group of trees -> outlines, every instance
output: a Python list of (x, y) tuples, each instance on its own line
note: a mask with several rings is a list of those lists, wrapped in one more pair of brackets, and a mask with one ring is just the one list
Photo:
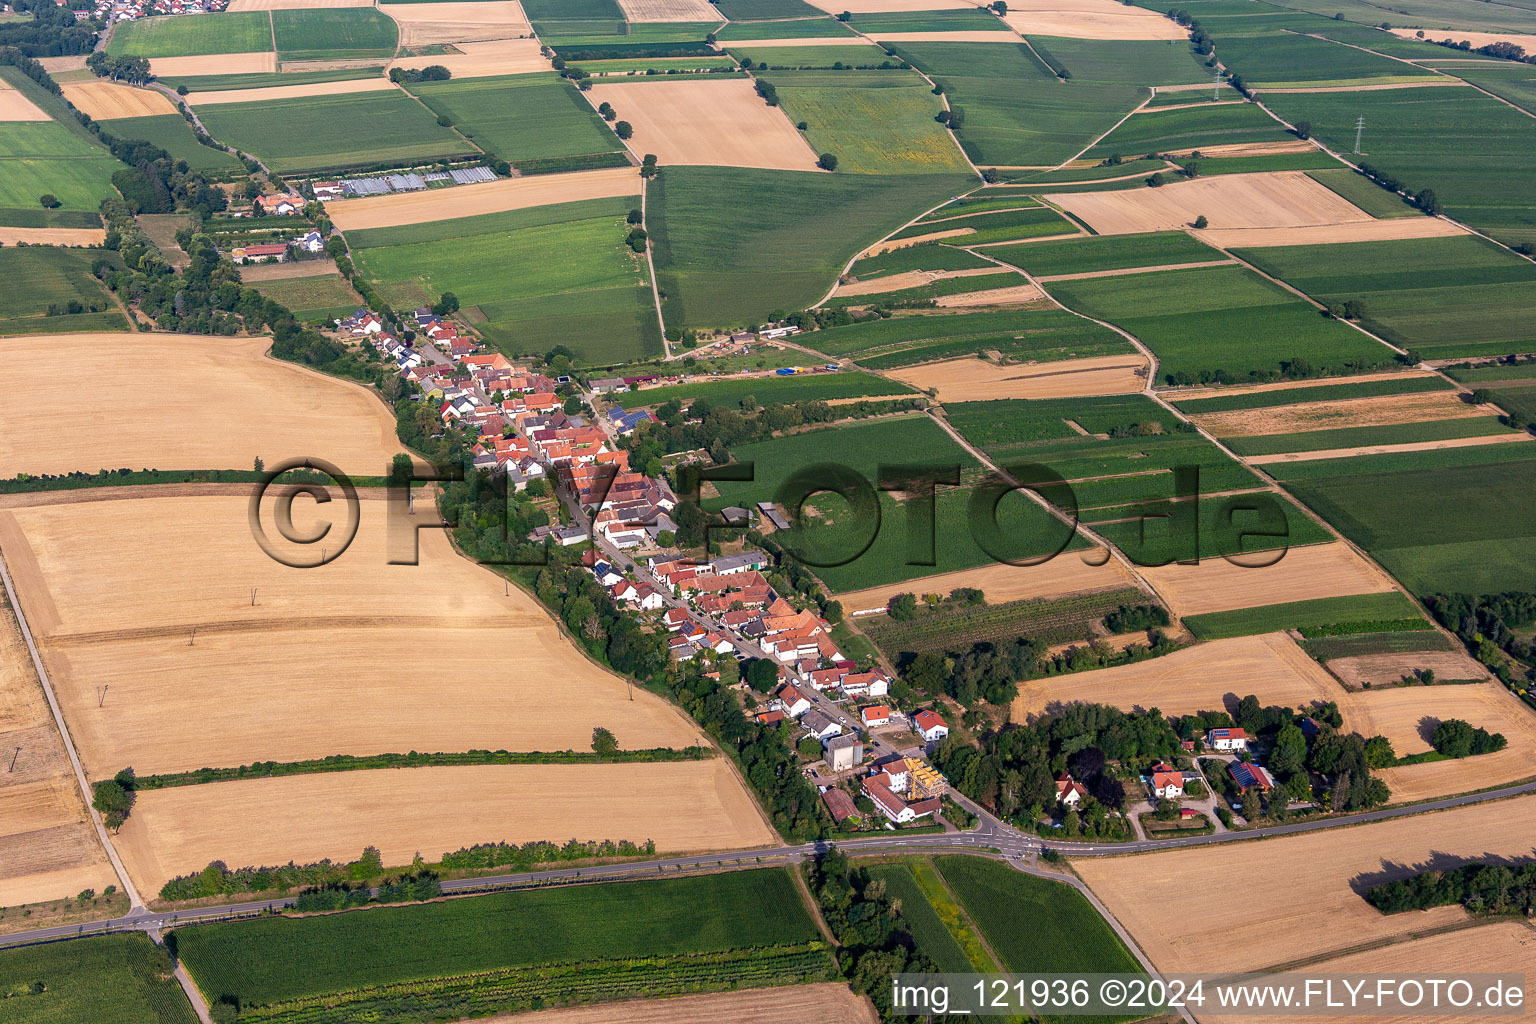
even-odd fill
[(105, 825), (115, 831), (121, 828), (129, 816), (136, 801), (135, 776), (133, 769), (129, 767), (118, 772), (114, 778), (93, 784), (93, 808), (103, 816)]
[(397, 84), (404, 84), (420, 82), (445, 81), (451, 79), (451, 72), (447, 67), (440, 65), (430, 65), (423, 68), (417, 69), (392, 68), (389, 73), (390, 80)]
[(1479, 661), (1491, 670), (1507, 685), (1525, 685), (1525, 680), (1536, 663), (1536, 643), (1523, 638), (1516, 630), (1527, 630), (1536, 620), (1536, 592), (1506, 592), (1497, 595), (1435, 594), (1426, 599), (1425, 604), (1440, 624), (1455, 633)]
[(1451, 758), (1463, 758), (1469, 756), (1498, 752), (1507, 746), (1507, 738), (1501, 733), (1491, 733), (1480, 727), (1475, 728), (1463, 719), (1448, 719), (1438, 723), (1432, 733), (1431, 744), (1436, 752)]
[(86, 59), (86, 65), (96, 76), (136, 84), (146, 84), (154, 78), (148, 58), (124, 55), (113, 57), (102, 51), (93, 53)]
[(1536, 911), (1536, 860), (1517, 865), (1472, 863), (1450, 870), (1430, 870), (1411, 877), (1374, 886), (1365, 893), (1365, 899), (1384, 914), (1459, 904), (1474, 913), (1491, 915), (1519, 913), (1529, 915)]
[(74, 11), (67, 6), (59, 7), (50, 2), (35, 2), (30, 4), (25, 0), (18, 0), (13, 5), (18, 12), (30, 10), (31, 20), (0, 20), (0, 48), (11, 48), (28, 57), (43, 57), (88, 54), (94, 48), (99, 26), (94, 20), (77, 21)]

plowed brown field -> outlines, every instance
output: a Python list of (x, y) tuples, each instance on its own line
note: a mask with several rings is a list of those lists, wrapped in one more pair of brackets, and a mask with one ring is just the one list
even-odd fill
[(1355, 221), (1334, 225), (1266, 228), (1261, 227), (1208, 229), (1191, 233), (1208, 244), (1222, 248), (1283, 246), (1442, 237), (1466, 233), (1462, 227), (1444, 219), (1427, 217), (1398, 217), (1381, 220)]
[(1015, 398), (1036, 399), (1133, 393), (1145, 389), (1147, 361), (1142, 356), (1132, 354), (1089, 358), (1028, 365), (1000, 365), (974, 356), (919, 365), (887, 372), (888, 376), (921, 389), (935, 388), (939, 401), (957, 402)]

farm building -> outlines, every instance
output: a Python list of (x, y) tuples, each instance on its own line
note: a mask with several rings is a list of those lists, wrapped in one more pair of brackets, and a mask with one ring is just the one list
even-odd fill
[(1257, 789), (1261, 792), (1267, 792), (1273, 788), (1275, 783), (1273, 775), (1261, 765), (1238, 761), (1230, 762), (1228, 770), (1231, 778), (1241, 790)]

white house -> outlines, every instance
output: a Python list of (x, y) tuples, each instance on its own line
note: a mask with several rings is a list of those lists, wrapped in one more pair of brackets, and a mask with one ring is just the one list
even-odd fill
[(786, 684), (778, 692), (775, 699), (778, 707), (791, 717), (797, 718), (804, 714), (812, 708), (813, 702), (791, 684)]
[(1087, 795), (1086, 787), (1074, 780), (1068, 772), (1060, 772), (1055, 777), (1055, 783), (1058, 795), (1058, 802), (1069, 809), (1078, 807)]
[(831, 738), (843, 734), (843, 729), (842, 725), (820, 710), (810, 710), (800, 718), (800, 725), (812, 736), (824, 743)]
[(873, 705), (862, 708), (860, 714), (866, 727), (876, 727), (888, 724), (890, 717), (890, 709), (883, 705)]
[(1235, 751), (1244, 751), (1248, 749), (1248, 741), (1244, 728), (1216, 728), (1208, 731), (1206, 738), (1206, 746), (1214, 750), (1228, 752)]
[(1153, 766), (1150, 775), (1150, 788), (1157, 799), (1177, 800), (1184, 796), (1183, 773), (1162, 761)]
[(590, 569), (594, 576), (600, 584), (606, 587), (611, 587), (623, 580), (623, 576), (607, 563), (599, 561)]
[(948, 726), (940, 716), (931, 711), (923, 710), (912, 716), (913, 727), (926, 742), (931, 743), (937, 742), (945, 738), (949, 733)]

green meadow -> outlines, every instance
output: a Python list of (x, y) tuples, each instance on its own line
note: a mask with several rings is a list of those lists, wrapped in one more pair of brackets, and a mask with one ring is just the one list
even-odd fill
[(302, 320), (348, 315), (360, 305), (359, 298), (346, 281), (337, 274), (323, 274), (311, 276), (253, 282), (251, 286), (265, 296), (289, 308)]
[(104, 131), (122, 140), (144, 140), (164, 150), (177, 160), (185, 160), (191, 168), (207, 173), (236, 172), (244, 174), (244, 165), (230, 153), (200, 144), (190, 124), (178, 114), (164, 114), (145, 117), (105, 120), (98, 122)]
[(1209, 640), (1332, 625), (1414, 619), (1422, 622), (1422, 631), (1432, 631), (1431, 627), (1417, 607), (1398, 591), (1317, 599), (1185, 617), (1184, 622), (1199, 639)]
[(1014, 246), (988, 247), (988, 255), (1019, 267), (1036, 276), (1060, 275), (1201, 262), (1224, 259), (1224, 254), (1196, 240), (1185, 232), (1171, 231), (1137, 235), (1099, 236), (1073, 240), (1035, 242)]
[(929, 361), (996, 351), (1014, 358), (1046, 361), (1133, 352), (1132, 347), (1114, 332), (1068, 312), (1053, 308), (972, 313), (930, 314), (898, 316), (818, 331), (800, 338), (803, 345), (834, 355), (854, 355), (861, 365), (874, 369), (888, 369)]
[(964, 250), (936, 243), (925, 243), (888, 251), (876, 256), (862, 258), (854, 262), (848, 273), (853, 277), (862, 280), (919, 270), (938, 271), (954, 271), (993, 268), (995, 264)]
[(917, 396), (914, 388), (866, 373), (828, 372), (714, 381), (705, 379), (628, 394), (622, 400), (626, 407), (655, 407), (674, 399), (685, 404), (705, 398), (714, 405), (736, 406), (749, 397), (754, 399), (757, 406), (868, 397)]
[(0, 223), (24, 222), (34, 216), (30, 211), (41, 211), (40, 196), (51, 193), (60, 201), (62, 210), (84, 212), (96, 210), (103, 199), (117, 194), (111, 184), (111, 174), (124, 168), (103, 147), (71, 131), (61, 122), (0, 122)]
[(107, 51), (111, 56), (130, 55), (150, 58), (273, 51), (272, 22), (267, 11), (225, 12), (209, 16), (170, 16), (145, 18), (117, 24)]
[(1257, 105), (1244, 103), (1159, 111), (1155, 110), (1135, 114), (1097, 143), (1085, 154), (1086, 158), (1103, 158), (1118, 154), (1124, 156), (1244, 143), (1284, 141), (1292, 137)]
[(840, 64), (845, 68), (879, 67), (882, 63), (894, 68), (902, 67), (900, 60), (889, 55), (880, 47), (868, 45), (837, 45), (742, 47), (729, 45), (729, 53), (744, 64), (749, 59), (757, 66), (756, 70), (772, 69), (776, 72), (787, 70), (831, 70)]
[(717, 40), (723, 45), (738, 40), (755, 40), (846, 37), (853, 39), (855, 35), (852, 30), (842, 23), (830, 17), (825, 16), (818, 18), (801, 18), (777, 21), (755, 21), (743, 22), (733, 21), (721, 27), (716, 33)]
[(279, 10), (271, 12), (277, 50), (281, 60), (355, 59), (393, 56), (398, 43), (397, 23), (377, 8), (359, 8)]
[(1006, 210), (923, 220), (893, 235), (893, 239), (911, 238), (952, 230), (963, 230), (967, 233), (946, 240), (952, 243), (968, 245), (1077, 233), (1081, 229), (1052, 209), (1040, 205), (1029, 208)]
[(434, 113), (448, 117), (458, 131), (486, 151), (515, 165), (522, 161), (621, 151), (624, 146), (569, 82), (552, 73), (417, 83), (409, 87)]
[(191, 92), (238, 90), (366, 79), (382, 76), (383, 64), (374, 66), (319, 71), (256, 73), (248, 74), (157, 77), (157, 82), (173, 89), (183, 85)]
[[(103, 258), (120, 267), (117, 256), (100, 251), (42, 246), (0, 247), (0, 279), (7, 286), (0, 290), (0, 334), (57, 333), (79, 330), (126, 330), (128, 326), (124, 317), (91, 272), (92, 262)], [(77, 302), (82, 309), (73, 315), (68, 312), (69, 302)], [(50, 307), (56, 307), (61, 315), (47, 316)]]
[(1405, 197), (1386, 190), (1356, 171), (1346, 168), (1311, 170), (1309, 176), (1375, 218), (1387, 218), (1423, 216), (1422, 212), (1410, 204)]

